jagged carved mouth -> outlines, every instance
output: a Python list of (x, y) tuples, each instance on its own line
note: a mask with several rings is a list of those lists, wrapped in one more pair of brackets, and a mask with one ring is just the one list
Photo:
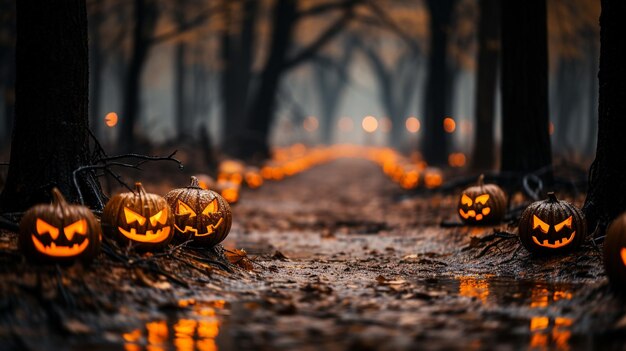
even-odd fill
[(118, 229), (123, 235), (132, 240), (137, 242), (146, 243), (157, 243), (163, 241), (167, 239), (169, 235), (171, 227), (168, 226), (161, 229), (155, 231), (151, 230), (147, 230), (146, 233), (142, 234), (140, 233), (138, 234), (135, 228), (131, 228), (130, 231), (125, 230), (119, 226)]
[(548, 239), (544, 239), (541, 243), (537, 238), (536, 236), (532, 236), (534, 243), (542, 247), (550, 248), (554, 249), (562, 247), (569, 244), (574, 238), (576, 233), (575, 231), (568, 237), (570, 238), (565, 238), (559, 239), (553, 242), (549, 242), (552, 241)]
[(35, 235), (31, 235), (33, 244), (38, 251), (48, 256), (61, 257), (68, 257), (75, 256), (83, 252), (87, 247), (89, 243), (89, 239), (85, 239), (81, 244), (76, 243), (71, 246), (59, 246), (52, 242), (48, 245), (44, 245)]
[(491, 211), (489, 207), (486, 207), (482, 209), (481, 213), (477, 214), (475, 210), (468, 210), (466, 213), (463, 209), (459, 209), (459, 214), (460, 212), (461, 217), (465, 219), (474, 218), (478, 221), (483, 220), (484, 216), (488, 215)]
[(179, 227), (175, 224), (174, 225), (176, 229), (182, 233), (193, 233), (194, 235), (195, 236), (200, 237), (207, 236), (214, 233), (217, 228), (222, 224), (224, 218), (220, 218), (218, 222), (215, 224), (210, 224), (206, 226), (207, 230), (207, 231), (203, 233), (199, 233), (197, 229), (190, 226), (185, 226), (184, 230)]

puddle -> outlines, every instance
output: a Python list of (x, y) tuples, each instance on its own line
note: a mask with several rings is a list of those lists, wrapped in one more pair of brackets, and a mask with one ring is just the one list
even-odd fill
[(219, 337), (223, 322), (223, 310), (229, 306), (225, 301), (221, 300), (199, 303), (192, 300), (184, 300), (180, 302), (181, 307), (186, 307), (190, 304), (190, 309), (159, 319), (152, 320), (134, 329), (122, 333), (124, 351), (163, 351), (167, 350), (186, 351), (196, 350), (201, 351), (215, 351), (219, 349)]

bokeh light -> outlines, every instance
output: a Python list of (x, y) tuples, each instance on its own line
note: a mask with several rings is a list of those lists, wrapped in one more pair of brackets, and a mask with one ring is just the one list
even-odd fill
[(314, 132), (318, 129), (319, 125), (319, 123), (318, 119), (314, 116), (309, 116), (304, 119), (303, 123), (303, 127), (306, 131), (310, 132)]
[(354, 127), (354, 123), (352, 119), (349, 117), (343, 116), (345, 117), (341, 117), (338, 121), (338, 127), (341, 132), (348, 132), (352, 131)]
[(118, 116), (116, 112), (111, 112), (107, 113), (104, 119), (105, 123), (108, 127), (113, 127), (117, 125), (118, 121)]
[(413, 116), (406, 118), (406, 120), (405, 125), (408, 132), (413, 133), (417, 133), (419, 130), (421, 126), (419, 119)]
[(456, 123), (453, 118), (449, 117), (446, 117), (443, 122), (443, 127), (446, 133), (452, 133), (455, 131), (456, 127)]
[(378, 128), (378, 122), (376, 118), (372, 116), (367, 116), (363, 118), (362, 123), (362, 127), (366, 132), (371, 133), (375, 132)]

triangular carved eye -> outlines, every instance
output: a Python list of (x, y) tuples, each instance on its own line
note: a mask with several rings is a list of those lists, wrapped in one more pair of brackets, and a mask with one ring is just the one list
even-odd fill
[(203, 210), (202, 214), (206, 215), (210, 213), (214, 213), (218, 211), (218, 208), (217, 199), (214, 199), (210, 204), (206, 206), (207, 207)]
[(142, 225), (146, 222), (146, 218), (135, 212), (126, 207), (124, 207), (124, 213), (127, 225), (132, 223), (137, 222), (141, 225)]
[(554, 230), (557, 232), (560, 232), (564, 226), (571, 229), (572, 225), (572, 216), (571, 216), (562, 222), (554, 226)]
[(150, 217), (150, 222), (152, 226), (154, 226), (158, 223), (162, 225), (163, 225), (167, 222), (168, 216), (168, 212), (167, 208), (163, 208), (163, 209), (153, 216)]
[(544, 222), (535, 215), (533, 215), (533, 229), (539, 228), (544, 234), (547, 234), (550, 226), (546, 223)]
[(461, 200), (461, 204), (468, 206), (472, 206), (473, 202), (472, 199), (465, 194), (463, 194)]
[(36, 222), (36, 226), (37, 234), (41, 235), (47, 233), (49, 233), (52, 239), (56, 240), (59, 234), (59, 229), (42, 220), (38, 218)]
[(177, 207), (177, 215), (189, 215), (189, 217), (195, 217), (196, 215), (195, 211), (192, 210), (190, 206), (180, 200), (178, 200)]
[(85, 219), (81, 219), (81, 220), (75, 222), (64, 228), (64, 232), (67, 239), (71, 241), (75, 234), (84, 235), (88, 234), (87, 233), (87, 223)]
[(477, 197), (476, 196), (475, 203), (485, 205), (489, 199), (490, 195), (488, 194), (484, 194)]

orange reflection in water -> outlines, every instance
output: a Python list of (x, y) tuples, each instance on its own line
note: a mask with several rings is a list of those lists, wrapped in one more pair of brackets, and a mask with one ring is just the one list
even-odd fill
[(531, 338), (529, 348), (535, 350), (546, 350), (553, 349), (566, 351), (571, 349), (569, 342), (571, 335), (570, 327), (572, 326), (573, 322), (572, 318), (560, 317), (552, 318), (544, 316), (531, 317), (530, 324)]
[(124, 347), (125, 351), (136, 351), (143, 350), (156, 351), (173, 349), (179, 351), (190, 351), (194, 350), (205, 351), (217, 351), (218, 349), (215, 339), (219, 335), (221, 321), (216, 317), (216, 309), (223, 309), (226, 305), (226, 301), (222, 300), (216, 300), (194, 307), (193, 311), (193, 315), (198, 316), (198, 319), (188, 318), (182, 318), (168, 324), (166, 321), (157, 321), (146, 323), (145, 328), (147, 339), (142, 339), (142, 329), (136, 329), (122, 335), (125, 342)]
[(488, 280), (469, 276), (467, 276), (457, 278), (460, 280), (459, 293), (462, 296), (475, 298), (479, 300), (484, 304), (486, 303), (490, 294)]
[[(546, 350), (553, 349), (567, 351), (571, 349), (569, 342), (571, 335), (571, 327), (574, 321), (570, 318), (564, 317), (535, 316), (530, 319), (530, 324), (529, 328), (531, 333), (529, 348), (533, 350)], [(571, 300), (573, 296), (571, 291), (561, 287), (551, 288), (544, 285), (537, 285), (532, 289), (530, 307), (533, 308), (544, 308), (549, 307), (550, 303), (556, 302), (562, 300)]]

